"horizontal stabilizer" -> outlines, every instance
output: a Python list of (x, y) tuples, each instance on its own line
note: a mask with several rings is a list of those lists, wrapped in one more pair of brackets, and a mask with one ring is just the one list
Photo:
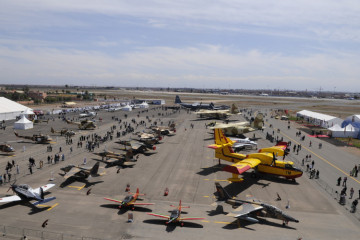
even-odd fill
[(32, 204), (35, 206), (37, 205), (46, 203), (56, 199), (56, 197), (51, 197), (49, 198), (45, 198), (44, 200), (38, 201)]
[(256, 219), (248, 216), (239, 216), (237, 217), (236, 215), (237, 218), (243, 220), (248, 221), (253, 223), (257, 223), (260, 221)]

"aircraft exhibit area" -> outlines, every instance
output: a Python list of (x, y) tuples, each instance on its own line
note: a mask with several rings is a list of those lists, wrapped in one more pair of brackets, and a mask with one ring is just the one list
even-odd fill
[[(359, 211), (351, 213), (351, 203), (357, 198), (360, 187), (359, 178), (348, 174), (359, 162), (360, 151), (334, 144), (327, 138), (313, 137), (312, 131), (299, 121), (281, 120), (280, 109), (295, 112), (308, 107), (324, 105), (328, 109), (337, 109), (348, 104), (345, 100), (324, 101), (316, 99), (302, 99), (261, 97), (207, 94), (200, 97), (207, 100), (200, 104), (195, 104), (201, 95), (182, 94), (177, 98), (175, 93), (147, 92), (147, 98), (166, 98), (166, 105), (152, 105), (142, 108), (133, 107), (132, 111), (100, 108), (91, 113), (69, 112), (62, 114), (45, 115), (31, 130), (13, 129), (15, 120), (7, 120), (0, 136), (1, 149), (0, 166), (3, 183), (0, 187), (0, 227), (1, 239), (19, 239), (25, 235), (30, 239), (95, 239), (103, 240), (122, 239), (223, 239), (229, 238), (258, 239), (356, 239), (360, 236)], [(337, 186), (337, 179), (347, 177), (347, 196), (344, 205), (339, 204), (342, 186)], [(349, 188), (355, 188), (354, 198), (350, 199)], [(313, 164), (314, 174), (306, 168)], [(138, 98), (138, 91), (129, 93)]]

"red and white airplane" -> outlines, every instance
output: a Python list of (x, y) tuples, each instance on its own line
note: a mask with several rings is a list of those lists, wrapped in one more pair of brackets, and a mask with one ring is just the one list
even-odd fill
[[(115, 202), (120, 203), (119, 207), (120, 209), (123, 207), (131, 207), (132, 210), (134, 210), (135, 206), (144, 205), (154, 205), (154, 203), (136, 203), (136, 201), (138, 198), (138, 196), (143, 196), (147, 194), (140, 194), (139, 192), (139, 188), (137, 188), (137, 190), (135, 194), (131, 195), (127, 195), (122, 201), (120, 200), (113, 199), (107, 198), (103, 198), (106, 200)], [(129, 192), (129, 194), (133, 194), (131, 193)]]
[[(183, 208), (191, 208), (188, 206), (183, 206), (181, 205), (181, 201), (180, 199), (179, 205), (176, 209), (172, 210), (170, 216), (153, 213), (148, 213), (148, 215), (150, 215), (154, 216), (169, 219), (164, 223), (166, 224), (179, 222), (180, 224), (180, 226), (184, 226), (184, 220), (202, 220), (205, 218), (193, 217), (181, 217), (182, 209)], [(175, 207), (177, 206), (171, 205), (169, 206), (173, 207)]]

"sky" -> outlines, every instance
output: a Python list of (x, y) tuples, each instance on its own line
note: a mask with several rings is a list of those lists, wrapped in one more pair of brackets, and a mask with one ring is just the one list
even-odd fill
[(251, 0), (182, 0), (175, 1), (161, 0), (12, 0), (0, 0), (0, 84), (31, 84), (92, 86), (139, 87), (165, 87), (240, 89), (264, 89), (360, 92), (360, 2), (356, 0)]

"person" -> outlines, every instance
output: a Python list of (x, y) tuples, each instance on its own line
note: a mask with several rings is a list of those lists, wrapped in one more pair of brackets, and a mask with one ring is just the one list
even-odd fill
[(343, 182), (342, 186), (345, 186), (346, 188), (347, 177), (345, 176), (343, 180)]
[(350, 198), (348, 199), (352, 199), (354, 193), (354, 189), (352, 187), (350, 190)]
[(29, 169), (31, 175), (32, 173), (32, 166), (30, 164)]
[(356, 207), (358, 203), (358, 201), (356, 198), (352, 203), (352, 207), (351, 211), (353, 214), (356, 210)]
[(21, 174), (20, 173), (19, 165), (16, 165), (16, 170), (17, 174)]
[(4, 180), (3, 180), (5, 184), (6, 180), (6, 174), (4, 174), (3, 177)]
[(2, 175), (0, 175), (0, 185), (3, 184)]
[(316, 173), (316, 179), (319, 179), (319, 170), (317, 170)]
[(340, 176), (337, 180), (337, 186), (340, 186), (342, 178)]
[(312, 142), (310, 140), (309, 147), (313, 146), (312, 145)]

